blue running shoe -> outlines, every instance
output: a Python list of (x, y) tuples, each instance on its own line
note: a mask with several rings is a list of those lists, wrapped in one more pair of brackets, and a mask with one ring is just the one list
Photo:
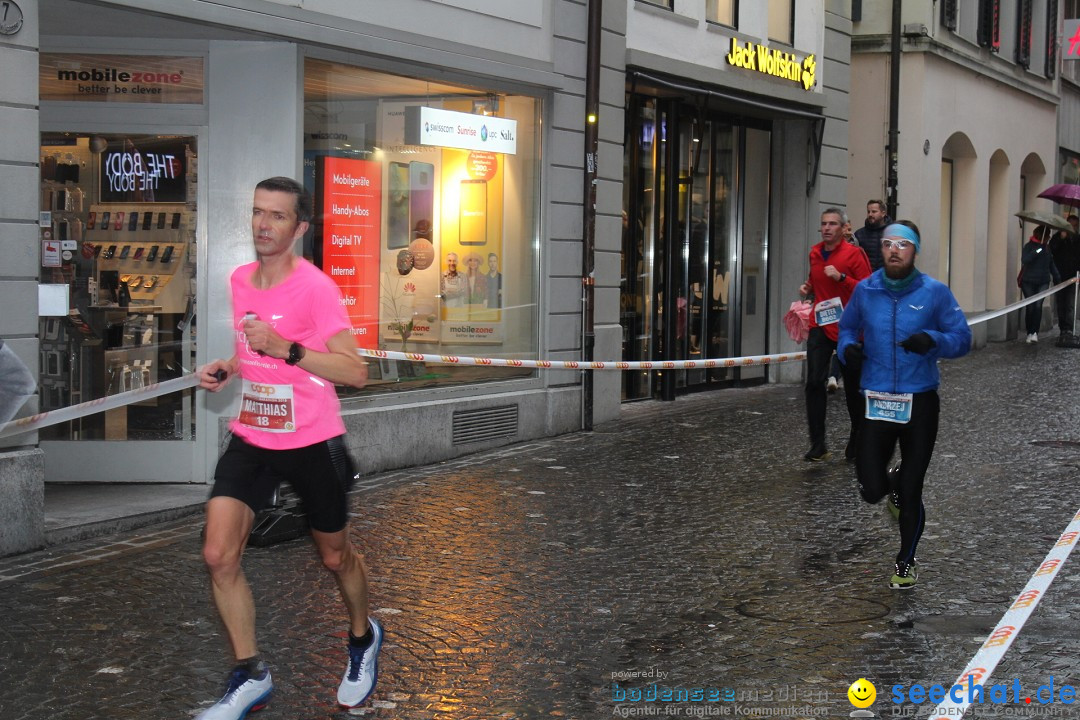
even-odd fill
[(373, 636), (371, 644), (364, 650), (349, 646), (349, 663), (338, 689), (337, 700), (340, 705), (349, 708), (358, 706), (368, 699), (375, 687), (377, 679), (377, 661), (384, 635), (381, 625), (373, 618), (368, 618)]
[(273, 690), (271, 675), (265, 663), (259, 662), (259, 674), (252, 676), (242, 668), (234, 669), (229, 678), (225, 694), (218, 702), (198, 715), (196, 720), (242, 720), (248, 713), (262, 709), (267, 705)]

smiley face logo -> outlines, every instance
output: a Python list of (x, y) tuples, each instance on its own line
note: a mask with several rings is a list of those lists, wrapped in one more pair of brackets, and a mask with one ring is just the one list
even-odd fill
[(854, 707), (859, 708), (866, 708), (873, 704), (876, 698), (876, 689), (874, 685), (864, 678), (860, 678), (849, 687), (848, 694), (849, 700)]

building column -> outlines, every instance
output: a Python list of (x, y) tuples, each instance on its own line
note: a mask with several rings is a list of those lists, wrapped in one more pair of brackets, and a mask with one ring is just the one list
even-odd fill
[[(0, 169), (5, 180), (0, 185), (0, 247), (4, 258), (0, 281), (0, 336), (31, 370), (36, 378), (38, 374), (38, 342), (37, 287), (40, 268), (40, 239), (37, 225), (40, 181), (39, 168), (38, 55), (39, 33), (37, 0), (16, 0), (23, 17), (23, 24), (15, 33), (0, 36), (0, 117)], [(0, 440), (0, 557), (41, 547), (44, 541), (44, 469), (42, 453), (36, 446), (37, 434), (24, 434)], [(36, 412), (37, 401), (34, 397), (19, 414)]]

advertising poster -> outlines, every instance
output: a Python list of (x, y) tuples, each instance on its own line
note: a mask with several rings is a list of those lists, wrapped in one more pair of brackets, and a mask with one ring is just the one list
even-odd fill
[(384, 199), (380, 310), (380, 343), (383, 348), (396, 351), (409, 350), (413, 343), (433, 343), (439, 341), (440, 267), (438, 260), (441, 229), (439, 220), (442, 194), (440, 151), (436, 148), (405, 144), (404, 129), (405, 109), (410, 103), (385, 102), (380, 104), (377, 134), (384, 161)]
[(343, 302), (349, 314), (358, 347), (376, 349), (378, 341), (380, 286), (380, 249), (381, 245), (382, 169), (379, 162), (347, 158), (317, 157), (316, 162), (316, 203), (322, 252), (322, 270), (334, 280), (341, 289)]
[(442, 188), (440, 248), (441, 341), (448, 344), (497, 344), (502, 342), (503, 254), (503, 194), (500, 154), (471, 150), (443, 149), (442, 154)]

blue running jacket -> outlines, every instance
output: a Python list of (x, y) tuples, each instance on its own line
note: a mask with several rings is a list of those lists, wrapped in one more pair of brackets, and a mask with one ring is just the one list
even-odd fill
[[(936, 359), (961, 357), (971, 349), (972, 334), (959, 304), (947, 286), (923, 273), (902, 290), (895, 293), (885, 287), (883, 269), (879, 269), (857, 285), (839, 323), (838, 357), (843, 361), (846, 347), (861, 340), (864, 344), (864, 358), (860, 388), (874, 391), (896, 393), (914, 393), (937, 389), (940, 381)], [(925, 356), (907, 351), (897, 344), (918, 332), (925, 332), (936, 342)]]

